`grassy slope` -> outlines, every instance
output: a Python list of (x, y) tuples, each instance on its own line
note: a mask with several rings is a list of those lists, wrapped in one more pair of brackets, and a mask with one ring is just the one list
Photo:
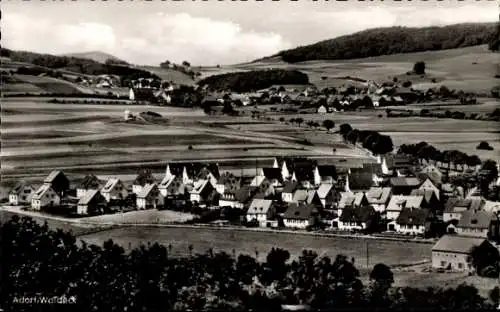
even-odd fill
[(148, 71), (156, 75), (162, 79), (162, 80), (171, 81), (177, 84), (190, 85), (194, 85), (194, 80), (189, 76), (182, 72), (172, 69), (167, 69), (154, 66), (139, 66), (140, 69)]

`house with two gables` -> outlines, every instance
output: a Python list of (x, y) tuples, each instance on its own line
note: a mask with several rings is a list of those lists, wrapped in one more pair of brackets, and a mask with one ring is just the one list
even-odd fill
[(296, 190), (299, 189), (300, 185), (301, 184), (297, 181), (286, 181), (284, 184), (281, 195), (282, 197), (282, 201), (288, 203), (292, 202), (293, 200), (293, 196)]
[(153, 184), (147, 184), (142, 187), (141, 191), (137, 195), (136, 200), (137, 210), (153, 209), (157, 209), (164, 205), (164, 199), (161, 194), (156, 184), (152, 183)]
[(255, 220), (259, 222), (259, 226), (263, 227), (267, 227), (275, 217), (276, 215), (276, 211), (272, 200), (260, 199), (253, 199), (251, 202), (249, 207), (247, 211), (246, 218), (247, 222), (251, 222), (251, 221)]
[(46, 207), (55, 207), (60, 205), (60, 201), (61, 199), (58, 193), (52, 188), (51, 184), (45, 183), (39, 187), (37, 191), (32, 195), (31, 204), (32, 209), (36, 210), (40, 210)]
[(368, 205), (363, 206), (349, 206), (343, 209), (342, 213), (339, 217), (338, 222), (338, 229), (346, 231), (369, 231), (377, 226), (379, 221), (379, 213), (376, 212), (374, 208)]
[(329, 183), (321, 183), (316, 191), (315, 196), (315, 197), (321, 204), (322, 208), (330, 209), (331, 208), (340, 200), (340, 195), (335, 189), (334, 185)]
[(101, 193), (98, 189), (88, 189), (81, 198), (80, 196), (77, 206), (77, 215), (97, 215), (105, 213), (105, 210), (107, 206), (107, 202), (105, 197)]
[(9, 204), (14, 206), (23, 205), (27, 205), (31, 204), (31, 200), (33, 195), (36, 191), (34, 187), (24, 182), (20, 182), (10, 190), (9, 195)]
[(83, 180), (77, 188), (77, 198), (81, 198), (84, 197), (87, 192), (93, 190), (100, 190), (102, 186), (102, 183), (95, 175), (91, 174), (86, 176), (85, 176)]
[(216, 183), (215, 187), (218, 193), (223, 194), (227, 192), (228, 193), (233, 193), (238, 189), (241, 187), (241, 178), (237, 177), (233, 174), (229, 172), (224, 172), (219, 178)]
[[(404, 208), (421, 209), (423, 201), (423, 196), (418, 196), (392, 195), (388, 205), (386, 209), (386, 219), (394, 221), (399, 217), (399, 215)], [(388, 228), (390, 230), (395, 230), (395, 223), (389, 223)]]
[(128, 192), (127, 188), (121, 180), (117, 178), (111, 178), (107, 180), (104, 186), (100, 191), (103, 196), (108, 203), (113, 201), (122, 200), (126, 199), (128, 196)]
[(462, 213), (466, 211), (471, 210), (475, 211), (482, 210), (485, 204), (485, 200), (481, 198), (474, 198), (464, 199), (453, 197), (447, 200), (445, 204), (443, 215), (443, 222), (448, 223), (454, 223), (454, 227), (462, 217)]
[(155, 179), (151, 171), (146, 169), (142, 169), (138, 174), (132, 185), (132, 192), (137, 195), (141, 192), (144, 187), (145, 186), (149, 184), (154, 184), (155, 183)]
[(70, 182), (69, 180), (63, 172), (58, 170), (54, 170), (56, 171), (53, 171), (44, 179), (43, 184), (47, 185), (61, 197), (65, 196), (66, 192), (70, 189)]
[(409, 235), (423, 235), (430, 230), (430, 226), (434, 220), (434, 216), (432, 212), (428, 209), (424, 208), (416, 208), (406, 207), (401, 210), (396, 220), (390, 223), (394, 228), (397, 233)]
[(292, 228), (300, 229), (304, 229), (315, 224), (316, 217), (318, 213), (314, 205), (304, 204), (290, 203), (286, 211), (283, 216), (283, 220), (285, 227)]
[(368, 206), (368, 201), (366, 196), (364, 192), (359, 192), (355, 193), (349, 192), (341, 192), (340, 195), (340, 199), (337, 208), (337, 215), (340, 216), (342, 215), (344, 209), (350, 207)]
[(190, 201), (194, 203), (204, 204), (206, 205), (211, 197), (213, 192), (215, 191), (215, 188), (210, 181), (211, 180), (199, 180), (194, 182), (192, 190), (189, 192), (190, 196)]

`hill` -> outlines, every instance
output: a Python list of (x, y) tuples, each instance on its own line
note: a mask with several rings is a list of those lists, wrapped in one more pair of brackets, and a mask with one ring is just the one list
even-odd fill
[(336, 38), (318, 42), (313, 44), (279, 52), (270, 58), (278, 56), (285, 62), (292, 63), (314, 60), (342, 60), (404, 53), (445, 50), (487, 44), (492, 43), (498, 36), (498, 27), (496, 23), (469, 23), (438, 27), (411, 28), (403, 27), (375, 28)]
[(75, 53), (65, 54), (61, 56), (74, 57), (76, 58), (92, 60), (99, 63), (106, 63), (106, 61), (110, 60), (119, 63), (126, 64), (128, 63), (110, 54), (104, 52), (98, 51), (91, 51), (87, 52)]
[(276, 85), (284, 85), (295, 84), (300, 85), (309, 84), (309, 76), (297, 70), (273, 69), (268, 70), (258, 70), (238, 72), (226, 73), (207, 77), (198, 81), (198, 85), (203, 86), (207, 85), (209, 89), (216, 90), (232, 90), (238, 92), (248, 92), (267, 88)]

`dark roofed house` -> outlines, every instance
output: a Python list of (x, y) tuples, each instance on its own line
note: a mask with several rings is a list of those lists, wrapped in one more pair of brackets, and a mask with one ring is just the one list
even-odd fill
[(318, 185), (325, 182), (328, 183), (333, 183), (336, 179), (337, 181), (337, 171), (335, 166), (333, 165), (319, 165), (314, 168), (314, 185)]
[(354, 191), (367, 190), (373, 186), (373, 177), (372, 173), (368, 171), (355, 169), (351, 169), (351, 173), (346, 177), (345, 186), (345, 191)]
[(13, 206), (30, 204), (31, 202), (32, 197), (36, 190), (36, 188), (24, 182), (20, 182), (17, 184), (10, 190), (9, 195), (9, 205), (15, 205)]
[(440, 203), (434, 191), (430, 189), (413, 189), (410, 195), (419, 196), (423, 196), (424, 200), (422, 204), (422, 208), (428, 208), (435, 212), (439, 210), (441, 210)]
[(393, 194), (398, 195), (407, 195), (411, 194), (411, 191), (419, 187), (421, 183), (419, 179), (415, 177), (394, 177), (390, 179), (390, 185), (392, 189)]
[(266, 178), (274, 185), (276, 186), (282, 183), (283, 183), (284, 179), (282, 175), (282, 171), (281, 168), (263, 168), (263, 173)]
[(395, 231), (401, 234), (412, 235), (424, 235), (428, 231), (433, 220), (433, 215), (429, 209), (409, 208), (403, 208), (395, 222)]
[(411, 169), (414, 165), (414, 163), (408, 156), (400, 154), (390, 154), (386, 156), (386, 163), (389, 170), (395, 172), (402, 169)]
[(338, 226), (340, 230), (359, 231), (366, 231), (374, 228), (377, 224), (379, 219), (379, 215), (374, 209), (374, 208), (368, 205), (363, 206), (355, 206), (357, 207), (350, 206), (343, 209), (342, 213), (339, 218)]
[(230, 193), (234, 192), (241, 187), (241, 178), (237, 177), (233, 174), (228, 172), (224, 172), (219, 178), (216, 185), (216, 189), (220, 194), (224, 194), (226, 192)]
[(241, 187), (241, 188), (232, 192), (227, 192), (221, 195), (219, 199), (219, 207), (230, 207), (234, 208), (245, 209), (249, 204), (251, 200), (255, 195), (258, 189), (257, 187), (251, 186), (246, 185)]
[(309, 226), (314, 225), (315, 221), (315, 216), (317, 215), (317, 211), (314, 205), (290, 203), (287, 210), (284, 214), (283, 219), (284, 224), (286, 227), (304, 229)]
[(474, 247), (478, 248), (480, 253), (484, 255), (487, 258), (498, 258), (499, 252), (497, 248), (491, 244), (488, 240), (484, 238), (450, 235), (444, 235), (439, 240), (432, 248), (432, 268), (450, 269), (460, 271), (474, 271), (471, 254)]
[(96, 189), (89, 189), (79, 200), (77, 206), (77, 214), (82, 215), (87, 215), (104, 214), (107, 204), (107, 202), (103, 195)]
[(482, 198), (464, 199), (456, 198), (452, 197), (447, 200), (444, 207), (443, 218), (443, 222), (447, 223), (453, 220), (460, 220), (463, 212), (470, 210), (476, 211), (481, 210), (484, 206), (485, 202)]
[(285, 202), (292, 202), (293, 200), (293, 195), (298, 188), (300, 184), (296, 181), (288, 181), (286, 182), (285, 183), (282, 192), (282, 200)]
[(52, 171), (44, 180), (43, 183), (51, 186), (51, 187), (55, 192), (61, 196), (65, 193), (64, 192), (68, 191), (70, 187), (70, 181), (62, 171), (54, 170), (56, 171)]
[(475, 210), (471, 209), (466, 211), (462, 212), (462, 215), (456, 227), (457, 232), (459, 235), (466, 236), (486, 238), (498, 238), (499, 234), (499, 220), (496, 214), (492, 212), (481, 210)]

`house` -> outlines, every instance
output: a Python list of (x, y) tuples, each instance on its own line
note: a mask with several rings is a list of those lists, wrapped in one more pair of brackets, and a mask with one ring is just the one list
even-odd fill
[(257, 191), (257, 187), (249, 186), (244, 186), (239, 189), (232, 192), (227, 192), (221, 195), (219, 202), (219, 207), (229, 207), (243, 209), (247, 206), (250, 201)]
[(337, 180), (337, 174), (336, 167), (332, 165), (319, 165), (314, 167), (314, 183), (315, 185), (319, 185), (323, 182), (332, 183), (336, 180)]
[(92, 190), (99, 190), (102, 186), (101, 182), (95, 175), (91, 174), (84, 177), (83, 181), (81, 183), (77, 188), (77, 198), (81, 198), (85, 196), (86, 192)]
[(295, 181), (288, 181), (284, 183), (284, 184), (282, 192), (282, 201), (285, 202), (289, 203), (293, 201), (293, 196), (295, 192), (298, 188), (300, 186), (299, 182)]
[[(176, 176), (172, 174), (170, 174), (165, 176), (158, 186), (158, 188), (160, 192), (163, 197), (167, 197), (168, 193), (168, 189), (171, 184), (176, 180)], [(179, 182), (178, 179), (177, 182)]]
[(327, 109), (324, 105), (320, 105), (317, 109), (317, 113), (320, 114), (325, 114), (329, 111)]
[(389, 171), (393, 173), (397, 173), (399, 171), (405, 171), (412, 168), (414, 164), (412, 160), (407, 156), (402, 154), (389, 154), (385, 156), (386, 162)]
[(36, 210), (40, 210), (41, 208), (59, 206), (60, 204), (60, 197), (50, 184), (43, 184), (32, 196), (31, 203), (31, 207)]
[(421, 208), (428, 208), (432, 210), (434, 212), (442, 211), (442, 206), (440, 202), (437, 198), (433, 190), (427, 189), (415, 189), (409, 194), (412, 196), (423, 196), (424, 199), (422, 203)]
[(249, 207), (246, 216), (247, 223), (253, 220), (258, 220), (260, 227), (267, 227), (268, 221), (272, 220), (275, 216), (276, 211), (273, 205), (273, 201), (264, 199), (253, 199)]
[(449, 269), (459, 271), (473, 271), (474, 269), (472, 262), (471, 251), (472, 253), (473, 248), (479, 248), (481, 253), (486, 255), (493, 254), (498, 255), (498, 249), (490, 243), (485, 238), (450, 235), (444, 235), (439, 240), (432, 248), (432, 267), (435, 268)]
[[(392, 195), (388, 205), (386, 209), (386, 219), (395, 221), (399, 216), (399, 215), (403, 208), (410, 208), (417, 209), (421, 208), (423, 200), (423, 196), (414, 196), (396, 195)], [(392, 228), (388, 230), (393, 230)]]
[(293, 195), (292, 201), (291, 201), (292, 203), (301, 204), (306, 203), (309, 196), (309, 194), (308, 190), (302, 189), (297, 189)]
[(103, 196), (107, 202), (109, 202), (115, 200), (121, 200), (126, 199), (128, 195), (128, 191), (123, 182), (119, 179), (115, 178), (111, 178), (105, 183), (104, 187), (100, 191)]
[(342, 213), (339, 218), (338, 227), (340, 230), (357, 231), (369, 230), (378, 224), (378, 215), (374, 208), (370, 206), (350, 206), (343, 209)]
[(227, 192), (230, 193), (235, 192), (241, 185), (241, 178), (237, 177), (233, 174), (228, 172), (226, 172), (220, 176), (216, 183), (215, 187), (218, 193), (223, 194)]
[(262, 171), (265, 178), (271, 182), (273, 186), (277, 186), (282, 184), (284, 182), (285, 178), (283, 177), (281, 168), (263, 168)]
[(380, 164), (374, 163), (364, 163), (361, 168), (351, 168), (347, 177), (346, 176), (345, 189), (347, 191), (356, 191), (367, 190), (373, 186), (377, 186), (382, 180), (382, 169)]
[(435, 165), (431, 164), (426, 165), (423, 169), (422, 167), (421, 173), (422, 173), (428, 176), (428, 177), (435, 186), (441, 184), (443, 176), (443, 174), (440, 169), (438, 169)]
[(147, 170), (141, 170), (136, 178), (133, 183), (132, 188), (132, 192), (137, 195), (141, 192), (144, 186), (148, 184), (153, 184), (155, 183), (155, 179), (151, 171)]
[(447, 200), (444, 207), (443, 218), (443, 222), (448, 223), (455, 219), (458, 223), (462, 216), (462, 213), (469, 210), (473, 210), (477, 211), (482, 209), (485, 203), (483, 199), (478, 198), (470, 199), (463, 199), (452, 197)]
[(421, 184), (420, 180), (418, 178), (414, 177), (394, 177), (389, 179), (391, 188), (392, 186), (392, 191), (394, 195), (409, 195), (413, 189), (417, 189)]
[(209, 180), (199, 180), (194, 182), (193, 188), (190, 192), (190, 201), (193, 202), (202, 203), (206, 203), (209, 198), (211, 194), (215, 189), (212, 185)]
[(106, 198), (101, 194), (99, 190), (95, 189), (88, 189), (85, 193), (79, 200), (77, 206), (77, 215), (86, 215), (90, 214), (91, 215), (100, 214), (104, 213), (104, 209), (106, 208), (107, 204)]
[(340, 199), (337, 208), (337, 216), (341, 216), (344, 209), (348, 207), (355, 207), (364, 206), (368, 205), (368, 201), (366, 197), (365, 193), (361, 192), (354, 193), (350, 192), (341, 192), (340, 195)]
[(338, 194), (335, 190), (333, 184), (327, 183), (322, 183), (319, 187), (316, 192), (316, 195), (323, 208), (330, 208), (334, 205), (333, 204), (337, 202), (338, 198), (337, 199)]
[(389, 187), (371, 187), (365, 194), (369, 205), (371, 205), (377, 212), (385, 214), (387, 206), (390, 200), (392, 193), (392, 189)]
[(148, 184), (144, 185), (140, 192), (137, 195), (136, 201), (137, 209), (141, 210), (148, 209), (156, 209), (163, 205), (163, 199), (159, 190), (156, 184), (152, 183), (153, 184)]
[(69, 180), (62, 171), (58, 171), (56, 170), (57, 171), (53, 171), (44, 179), (43, 183), (51, 186), (52, 190), (54, 190), (59, 196), (63, 196), (65, 192), (69, 190), (70, 186), (70, 182)]
[(9, 192), (9, 205), (15, 205), (13, 206), (30, 204), (32, 199), (33, 194), (35, 193), (35, 189), (31, 186), (26, 184), (22, 182), (18, 184)]
[(498, 238), (499, 234), (499, 228), (500, 222), (496, 214), (492, 212), (481, 210), (474, 210), (473, 209), (462, 212), (461, 217), (456, 227), (456, 232), (458, 235), (475, 237), (488, 238)]
[(433, 215), (429, 209), (411, 208), (403, 208), (400, 213), (396, 220), (389, 223), (388, 227), (392, 228), (394, 225), (394, 229), (397, 233), (409, 235), (424, 235), (430, 228), (431, 223), (433, 220)]
[(285, 227), (303, 229), (307, 228), (307, 227), (315, 224), (315, 217), (318, 213), (313, 205), (290, 203), (286, 211), (283, 216), (283, 220)]
[(420, 186), (418, 189), (421, 190), (431, 190), (434, 194), (438, 201), (440, 198), (440, 190), (433, 181), (429, 178), (427, 178)]

